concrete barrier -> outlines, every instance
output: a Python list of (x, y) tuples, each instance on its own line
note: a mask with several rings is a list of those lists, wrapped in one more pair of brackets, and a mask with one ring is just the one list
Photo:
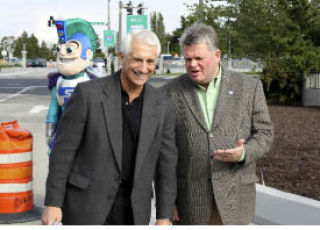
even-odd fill
[(256, 214), (254, 223), (260, 225), (320, 225), (320, 201), (315, 200), (289, 193), (278, 190), (270, 187), (264, 186), (257, 184), (257, 193), (256, 210)]

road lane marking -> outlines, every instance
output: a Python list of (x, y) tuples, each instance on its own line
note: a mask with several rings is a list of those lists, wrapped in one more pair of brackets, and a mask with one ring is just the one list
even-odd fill
[[(8, 100), (18, 96), (27, 91), (30, 90), (37, 88), (47, 88), (47, 86), (28, 86), (30, 87), (26, 87), (16, 93), (9, 96), (5, 98), (1, 99), (0, 98), (0, 103), (8, 101)], [(12, 86), (11, 88), (13, 88)]]
[(25, 88), (22, 86), (11, 86), (9, 87), (0, 87), (0, 89), (10, 89), (21, 88)]
[(43, 110), (48, 110), (48, 106), (40, 105), (36, 105), (38, 106), (34, 106), (29, 112), (30, 113), (38, 113)]

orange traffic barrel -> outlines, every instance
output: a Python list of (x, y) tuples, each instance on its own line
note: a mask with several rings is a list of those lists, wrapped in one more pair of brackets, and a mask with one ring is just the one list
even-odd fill
[(32, 150), (33, 138), (31, 133), (27, 130), (20, 127), (16, 121), (12, 121), (10, 122), (0, 123), (0, 214), (6, 214), (26, 212), (33, 208), (32, 172)]

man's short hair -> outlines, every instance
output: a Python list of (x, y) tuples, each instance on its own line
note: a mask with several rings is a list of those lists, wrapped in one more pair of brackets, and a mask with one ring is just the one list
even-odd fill
[(214, 29), (210, 26), (202, 23), (195, 23), (185, 30), (180, 40), (180, 46), (183, 53), (183, 46), (187, 45), (188, 46), (194, 44), (199, 44), (205, 42), (206, 42), (207, 46), (210, 51), (213, 51), (219, 49), (219, 40), (217, 34)]
[(132, 32), (125, 36), (125, 37), (122, 41), (120, 50), (123, 54), (123, 55), (127, 56), (131, 51), (132, 42), (131, 42), (133, 38), (138, 40), (138, 41), (151, 46), (156, 46), (157, 50), (157, 56), (159, 56), (161, 52), (161, 46), (159, 40), (157, 36), (154, 32), (147, 30), (138, 30), (140, 31), (136, 31)]

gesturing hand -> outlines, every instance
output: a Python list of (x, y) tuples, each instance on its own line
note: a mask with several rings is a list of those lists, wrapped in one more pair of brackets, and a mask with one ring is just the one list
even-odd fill
[(245, 140), (246, 139), (240, 139), (237, 144), (235, 148), (232, 149), (220, 150), (221, 149), (214, 151), (213, 156), (214, 154), (214, 159), (218, 161), (229, 162), (236, 162), (241, 158), (243, 151)]

